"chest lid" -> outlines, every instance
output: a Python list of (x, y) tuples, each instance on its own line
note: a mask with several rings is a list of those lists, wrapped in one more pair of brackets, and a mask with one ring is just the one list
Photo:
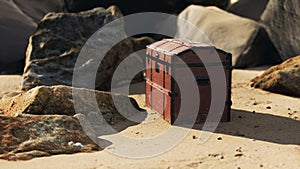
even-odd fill
[(210, 45), (198, 42), (192, 42), (176, 39), (164, 39), (160, 41), (159, 41), (147, 46), (148, 49), (151, 49), (156, 51), (170, 56), (175, 55), (179, 55), (185, 52), (193, 49), (202, 48), (215, 48), (215, 47)]

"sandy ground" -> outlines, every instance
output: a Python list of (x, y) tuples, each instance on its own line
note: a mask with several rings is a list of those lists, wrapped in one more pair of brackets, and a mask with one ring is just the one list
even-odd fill
[[(61, 155), (39, 158), (28, 161), (9, 162), (9, 161), (0, 160), (0, 168), (3, 169), (38, 169), (45, 168), (54, 169), (58, 168), (75, 169), (129, 168), (160, 168), (164, 169), (191, 168), (218, 168), (222, 169), (235, 168), (247, 169), (264, 168), (268, 168), (272, 169), (276, 168), (293, 169), (300, 168), (300, 99), (274, 94), (257, 89), (253, 89), (249, 87), (249, 80), (263, 72), (260, 70), (233, 70), (232, 96), (233, 104), (232, 117), (232, 121), (227, 123), (221, 123), (217, 129), (205, 143), (200, 143), (198, 138), (202, 134), (209, 133), (196, 129), (190, 129), (178, 126), (170, 126), (165, 122), (156, 114), (150, 112), (146, 120), (142, 123), (138, 125), (129, 127), (120, 133), (101, 137), (112, 143), (106, 146), (104, 151), (92, 153), (85, 153), (69, 155)], [(1, 94), (5, 93), (6, 88), (10, 91), (15, 89), (21, 78), (1, 76), (0, 81)], [(122, 141), (120, 136), (137, 139), (139, 144), (145, 144), (146, 148), (141, 151), (138, 144), (134, 145), (130, 144), (122, 145)], [(152, 138), (156, 138), (169, 131), (176, 131), (170, 137), (162, 139), (157, 143), (149, 145), (147, 141)], [(150, 152), (155, 152), (159, 153), (150, 157), (138, 159), (128, 157), (143, 152), (146, 154)], [(143, 95), (134, 95), (142, 106), (143, 104)], [(118, 149), (128, 153), (126, 157), (116, 153)], [(176, 138), (182, 131), (187, 133), (185, 137)], [(170, 150), (163, 150), (166, 145), (174, 145)]]

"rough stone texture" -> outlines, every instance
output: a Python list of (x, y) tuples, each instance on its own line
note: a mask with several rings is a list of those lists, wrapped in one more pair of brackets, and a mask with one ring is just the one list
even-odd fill
[(259, 21), (269, 1), (270, 0), (240, 0), (230, 5), (227, 9), (227, 11), (228, 11), (242, 17), (244, 17), (255, 20), (255, 21)]
[(266, 26), (268, 34), (276, 47), (280, 55), (284, 59), (288, 59), (288, 58), (296, 56), (300, 54), (300, 26), (299, 28), (300, 22), (300, 0), (270, 0), (266, 8), (266, 9), (261, 18), (261, 22)]
[[(263, 26), (252, 20), (240, 17), (229, 13), (215, 7), (206, 7), (191, 5), (182, 12), (179, 16), (181, 18), (188, 21), (196, 26), (197, 30), (193, 27), (189, 27), (181, 20), (178, 21), (178, 38), (209, 43), (203, 36), (204, 34), (214, 46), (228, 52), (232, 53), (233, 57), (233, 64), (235, 68), (242, 68), (268, 64), (272, 64), (279, 63), (281, 60), (275, 48), (269, 39), (266, 32), (263, 27)], [(194, 33), (199, 30), (204, 33), (202, 34), (198, 32)]]
[(63, 0), (53, 0), (49, 1), (45, 0), (32, 0), (28, 1), (18, 0), (2, 0), (0, 3), (0, 26), (1, 24), (0, 31), (0, 73), (5, 74), (11, 74), (22, 73), (24, 68), (26, 47), (28, 43), (28, 38), (34, 31), (36, 27), (38, 22), (42, 19), (45, 14), (51, 11), (62, 11), (64, 6)]
[[(104, 92), (86, 89), (75, 88), (67, 86), (55, 86), (51, 87), (41, 86), (32, 89), (26, 92), (22, 92), (13, 96), (4, 96), (0, 101), (0, 109), (3, 114), (7, 116), (17, 116), (20, 114), (49, 115), (74, 115), (77, 113), (81, 113), (87, 115), (93, 112), (97, 112), (91, 103), (94, 100), (90, 100), (94, 94), (95, 95), (97, 107), (106, 121), (110, 124), (115, 124), (121, 121), (125, 121), (127, 119), (123, 116), (129, 116), (134, 115), (135, 112), (131, 109), (131, 103), (135, 109), (140, 110), (135, 100), (126, 96), (116, 94), (112, 94), (108, 92)], [(76, 96), (77, 100), (76, 104), (79, 104), (75, 112), (74, 105), (73, 91)], [(118, 113), (121, 111), (127, 113), (126, 115)], [(119, 103), (119, 107), (115, 107), (115, 103)], [(129, 100), (128, 102), (125, 100)]]
[[(103, 8), (96, 8), (92, 10), (78, 13), (49, 13), (40, 23), (35, 33), (31, 36), (29, 45), (27, 49), (26, 60), (26, 65), (24, 70), (23, 79), (24, 79), (22, 89), (27, 90), (36, 86), (43, 85), (51, 86), (54, 85), (72, 85), (72, 78), (75, 64), (79, 54), (83, 46), (91, 35), (104, 25), (112, 21), (121, 17), (122, 15), (116, 7), (111, 7), (106, 10)], [(95, 88), (101, 90), (110, 90), (110, 79), (115, 69), (122, 60), (132, 53), (134, 48), (138, 48), (140, 44), (135, 45), (136, 39), (129, 38), (120, 42), (109, 51), (102, 62), (97, 74)], [(85, 56), (91, 58), (82, 66), (86, 68), (98, 66), (96, 59), (92, 57), (98, 53), (113, 39), (120, 36), (125, 38), (124, 24), (121, 20), (119, 24), (109, 25), (104, 31), (105, 36), (100, 38), (95, 47), (96, 53)], [(132, 64), (143, 64), (142, 59), (137, 56), (137, 63)], [(90, 71), (85, 75), (91, 75)]]
[[(37, 157), (47, 156), (57, 154), (68, 154), (80, 152), (89, 152), (93, 151), (100, 150), (99, 146), (91, 140), (88, 136), (83, 130), (79, 122), (76, 118), (68, 116), (57, 116), (59, 115), (44, 116), (20, 115), (17, 117), (7, 117), (0, 114), (0, 159), (13, 160), (28, 160)], [(78, 143), (76, 142), (82, 143), (82, 146), (75, 146), (74, 144), (70, 144), (70, 142)]]
[(256, 88), (260, 88), (264, 90), (276, 93), (293, 96), (298, 97), (300, 97), (300, 56), (296, 56), (298, 57), (291, 58), (287, 60), (281, 64), (276, 66), (274, 66), (269, 69), (260, 76), (255, 78), (250, 82), (252, 82), (251, 86)]

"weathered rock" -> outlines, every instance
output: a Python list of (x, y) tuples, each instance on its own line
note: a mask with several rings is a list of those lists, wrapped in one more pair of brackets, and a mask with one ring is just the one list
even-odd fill
[(300, 56), (296, 56), (298, 57), (291, 58), (287, 60), (281, 64), (276, 66), (274, 66), (269, 69), (260, 76), (255, 78), (250, 82), (252, 82), (251, 86), (256, 88), (260, 88), (264, 90), (276, 93), (293, 96), (300, 97)]
[(255, 20), (255, 21), (259, 21), (269, 1), (270, 0), (240, 0), (230, 5), (227, 10), (230, 12), (242, 17), (244, 17)]
[[(17, 116), (20, 114), (49, 115), (74, 115), (77, 113), (81, 113), (87, 116), (91, 116), (94, 112), (98, 112), (98, 108), (105, 120), (110, 124), (115, 124), (121, 121), (126, 121), (126, 117), (137, 115), (134, 110), (130, 109), (132, 104), (135, 109), (140, 110), (135, 100), (126, 96), (104, 92), (86, 89), (75, 88), (67, 86), (55, 86), (51, 87), (41, 86), (32, 89), (26, 92), (20, 93), (14, 96), (4, 96), (0, 101), (0, 109), (4, 115), (9, 116)], [(95, 96), (96, 107), (91, 103), (94, 94)], [(76, 95), (76, 100), (75, 104), (78, 104), (75, 112), (74, 105), (74, 95)], [(99, 120), (98, 123), (104, 123), (104, 121)], [(120, 114), (120, 111), (127, 113)], [(114, 106), (118, 102), (118, 107)]]
[[(252, 20), (240, 17), (214, 7), (206, 7), (191, 5), (182, 12), (179, 16), (180, 20), (178, 22), (178, 38), (209, 43), (209, 41), (216, 47), (233, 54), (233, 64), (235, 68), (242, 68), (268, 64), (275, 64), (280, 62), (281, 60), (275, 48), (269, 39), (267, 34), (263, 27), (263, 26)], [(187, 21), (196, 26), (196, 28), (192, 26), (187, 27)], [(197, 31), (203, 32), (198, 34)], [(209, 39), (204, 38), (203, 35)]]
[[(72, 85), (72, 80), (74, 68), (76, 62), (79, 54), (83, 46), (90, 37), (93, 34), (104, 25), (112, 21), (121, 17), (122, 15), (116, 7), (111, 7), (106, 10), (103, 8), (96, 8), (92, 10), (79, 13), (49, 13), (40, 23), (35, 33), (31, 36), (29, 45), (27, 49), (26, 60), (26, 65), (24, 70), (23, 79), (24, 79), (22, 89), (27, 90), (36, 86), (43, 85), (51, 86), (54, 85)], [(95, 88), (97, 89), (106, 91), (110, 89), (110, 80), (115, 69), (121, 61), (134, 51), (135, 41), (130, 38), (123, 40), (108, 51), (101, 63), (100, 68), (97, 62), (97, 55), (108, 46), (109, 42), (118, 37), (126, 37), (122, 20), (119, 20), (118, 24), (109, 24), (102, 32), (104, 36), (93, 38), (98, 42), (91, 42), (90, 50), (95, 53), (90, 53), (83, 57), (89, 58), (82, 66), (84, 70), (95, 66), (97, 74)], [(140, 57), (136, 55), (137, 59), (133, 65), (143, 63)], [(94, 72), (86, 72), (85, 76), (92, 74)]]
[(276, 47), (280, 55), (284, 60), (289, 58), (300, 54), (300, 26), (299, 28), (300, 22), (300, 0), (270, 0), (266, 8), (266, 9), (261, 18), (261, 22), (265, 25), (267, 29), (266, 29), (273, 43)]
[[(0, 159), (13, 160), (28, 160), (37, 157), (47, 156), (57, 154), (67, 154), (81, 152), (89, 152), (93, 151), (100, 150), (99, 146), (89, 138), (89, 137), (83, 130), (79, 122), (76, 118), (68, 116), (50, 115), (52, 116), (34, 116), (30, 115), (14, 117), (7, 117), (0, 114), (0, 155)], [(75, 146), (70, 144), (70, 142), (77, 142), (82, 144), (82, 146)]]

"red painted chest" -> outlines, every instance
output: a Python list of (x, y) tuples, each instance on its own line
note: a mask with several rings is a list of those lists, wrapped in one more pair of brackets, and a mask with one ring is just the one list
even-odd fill
[[(221, 121), (230, 121), (231, 95), (231, 79), (232, 67), (231, 54), (223, 51), (214, 47), (199, 43), (194, 43), (171, 39), (165, 39), (147, 46), (146, 71), (146, 106), (162, 115), (167, 122), (173, 124), (177, 118), (179, 114), (182, 99), (182, 93), (180, 93), (180, 87), (175, 80), (182, 77), (181, 71), (186, 65), (190, 69), (197, 83), (198, 91), (194, 91), (200, 93), (200, 102), (198, 112), (196, 119), (196, 123), (200, 123), (205, 121), (207, 117), (211, 105), (212, 87), (211, 89), (210, 79), (206, 67), (209, 66), (220, 66), (224, 70), (226, 81), (226, 99)], [(212, 51), (216, 52), (220, 62), (203, 63), (200, 58), (205, 57), (209, 57), (209, 55)], [(184, 115), (189, 116), (188, 112), (180, 112)], [(178, 58), (180, 58), (185, 64), (179, 63)], [(202, 56), (198, 57), (199, 52)], [(196, 55), (195, 50), (198, 51)]]

